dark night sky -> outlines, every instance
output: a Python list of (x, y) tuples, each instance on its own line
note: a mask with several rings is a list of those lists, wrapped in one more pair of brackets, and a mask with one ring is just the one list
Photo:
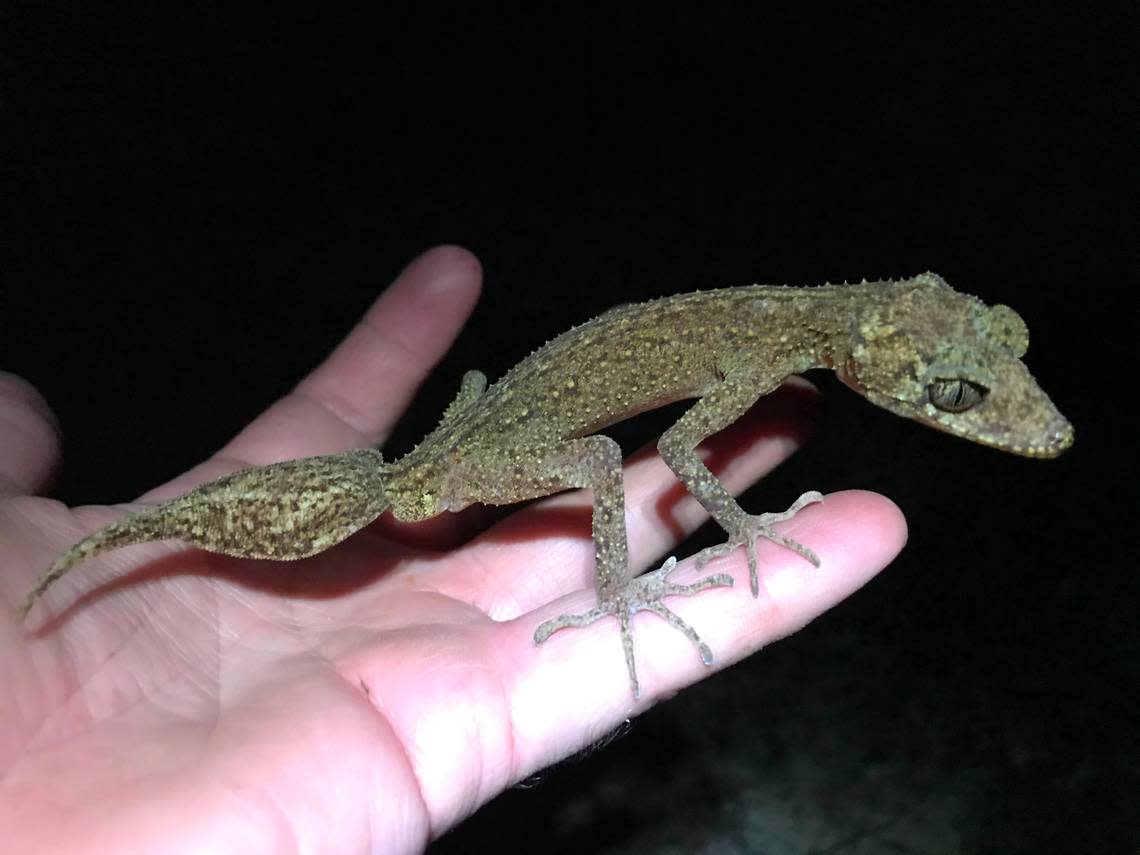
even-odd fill
[[(519, 18), (329, 13), (218, 16), (164, 9), (144, 16), (49, 4), (2, 12), (5, 240), (0, 309), (0, 365), (35, 382), (59, 415), (66, 437), (57, 494), (71, 502), (123, 502), (207, 456), (324, 356), (402, 264), (433, 243), (460, 242), (484, 261), (487, 288), (474, 318), (388, 446), (398, 454), (434, 425), (467, 367), (496, 376), (551, 335), (613, 304), (697, 288), (756, 282), (803, 284), (939, 272), (959, 289), (1018, 308), (1031, 328), (1030, 368), (1078, 430), (1075, 450), (1051, 463), (1015, 459), (922, 429), (869, 406), (824, 376), (826, 415), (813, 443), (745, 502), (766, 511), (805, 489), (877, 488), (899, 502), (912, 526), (908, 549), (883, 577), (783, 647), (855, 625), (881, 646), (916, 658), (895, 676), (945, 668), (944, 694), (930, 694), (931, 720), (1017, 730), (1044, 749), (1034, 781), (1073, 775), (1080, 758), (1104, 757), (1078, 794), (1046, 788), (1019, 796), (1043, 816), (1100, 834), (1106, 852), (1129, 835), (1117, 805), (1137, 783), (1136, 684), (1136, 548), (1119, 525), (1135, 499), (1119, 413), (1131, 404), (1122, 296), (1137, 285), (1136, 90), (1138, 19), (1134, 5), (963, 4), (938, 16), (879, 5), (836, 11), (692, 12), (662, 4), (639, 14)], [(509, 794), (459, 831), (541, 828), (569, 789), (559, 771), (544, 789)], [(565, 771), (573, 782), (605, 773), (603, 752)], [(716, 680), (764, 680), (763, 654)], [(1000, 700), (982, 710), (954, 701), (982, 685)], [(876, 663), (843, 662), (876, 680)], [(636, 752), (637, 727), (620, 749)]]

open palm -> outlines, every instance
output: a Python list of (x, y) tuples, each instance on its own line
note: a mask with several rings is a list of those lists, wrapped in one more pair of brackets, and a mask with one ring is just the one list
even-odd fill
[[(46, 406), (24, 382), (3, 375), (0, 393), (0, 591), (8, 607), (0, 618), (0, 825), (11, 851), (416, 851), (511, 784), (590, 742), (662, 697), (708, 673), (685, 638), (649, 614), (635, 620), (642, 699), (634, 703), (613, 621), (559, 633), (540, 647), (533, 643), (534, 628), (557, 613), (587, 609), (593, 600), (588, 494), (569, 493), (536, 503), (465, 542), (453, 516), (409, 527), (383, 520), (324, 554), (295, 563), (234, 560), (168, 543), (131, 547), (84, 564), (55, 586), (22, 626), (13, 611), (40, 571), (73, 542), (125, 511), (106, 507), (71, 509), (35, 495), (58, 454)], [(413, 261), (323, 365), (206, 463), (142, 498), (153, 503), (240, 467), (379, 444), (455, 335), (479, 294), (480, 265), (464, 250), (443, 246)], [(895, 555), (906, 534), (897, 508), (875, 495), (850, 491), (804, 511), (786, 527), (823, 558), (818, 571), (793, 553), (764, 543), (759, 546), (765, 590), (754, 600), (745, 584), (675, 600), (674, 609), (701, 632), (721, 667), (796, 629), (861, 585)], [(632, 563), (642, 571), (704, 519), (655, 455), (643, 452), (626, 465)], [(751, 483), (796, 447), (794, 431), (774, 429), (762, 406), (709, 444), (719, 474), (733, 490)], [(714, 569), (746, 578), (744, 557), (736, 553)]]

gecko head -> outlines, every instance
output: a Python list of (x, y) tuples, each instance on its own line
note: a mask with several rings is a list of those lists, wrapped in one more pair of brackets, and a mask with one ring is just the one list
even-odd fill
[(841, 379), (872, 402), (895, 413), (979, 443), (1024, 456), (1048, 458), (1058, 456), (1073, 443), (1073, 428), (1034, 380), (1022, 360), (1029, 342), (1025, 322), (1009, 306), (988, 306), (976, 298), (957, 292), (931, 272), (902, 282), (882, 284), (882, 295), (853, 321), (853, 345), (846, 361), (836, 367)]

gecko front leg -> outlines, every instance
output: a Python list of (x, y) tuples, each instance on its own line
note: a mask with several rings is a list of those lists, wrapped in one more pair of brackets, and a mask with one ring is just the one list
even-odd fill
[(759, 581), (755, 541), (762, 536), (795, 552), (817, 567), (821, 564), (818, 556), (806, 546), (775, 531), (773, 524), (789, 519), (807, 505), (823, 501), (823, 495), (816, 491), (805, 492), (784, 512), (753, 515), (744, 511), (719, 480), (696, 455), (695, 448), (704, 439), (735, 421), (763, 394), (770, 390), (770, 384), (745, 375), (738, 379), (728, 376), (698, 401), (671, 427), (661, 437), (657, 448), (663, 459), (691, 493), (728, 534), (727, 542), (702, 550), (696, 558), (700, 568), (714, 558), (728, 554), (739, 546), (745, 547), (750, 574), (750, 587), (754, 598), (759, 596)]
[(630, 621), (633, 615), (642, 609), (657, 614), (694, 643), (704, 664), (712, 664), (712, 652), (695, 630), (662, 603), (666, 596), (690, 595), (714, 586), (732, 586), (732, 577), (723, 574), (708, 577), (691, 584), (678, 584), (667, 580), (677, 561), (671, 557), (660, 569), (639, 577), (631, 576), (625, 520), (621, 449), (615, 441), (599, 434), (563, 441), (551, 447), (511, 450), (510, 466), (490, 471), (486, 465), (469, 469), (462, 476), (471, 485), (496, 484), (494, 496), (473, 495), (472, 500), (502, 503), (544, 496), (569, 488), (587, 488), (593, 490), (592, 534), (595, 548), (597, 605), (586, 613), (561, 615), (539, 625), (533, 638), (539, 645), (564, 628), (585, 626), (609, 615), (616, 616), (633, 697), (640, 696)]
[(797, 541), (780, 534), (773, 528), (773, 524), (791, 519), (800, 510), (807, 505), (823, 501), (823, 495), (817, 491), (806, 491), (785, 512), (768, 512), (757, 515), (749, 514), (742, 510), (725, 512), (722, 524), (728, 534), (728, 538), (724, 543), (705, 548), (696, 557), (697, 567), (701, 568), (713, 559), (729, 554), (739, 546), (745, 547), (750, 573), (750, 585), (753, 596), (757, 597), (759, 593), (758, 569), (755, 547), (756, 540), (762, 537), (795, 552), (818, 568), (821, 562), (815, 552)]
[(734, 579), (726, 574), (716, 574), (690, 584), (670, 583), (667, 578), (677, 565), (677, 558), (670, 556), (658, 570), (629, 579), (617, 589), (603, 594), (599, 591), (599, 601), (596, 607), (587, 612), (576, 614), (564, 614), (540, 624), (535, 633), (535, 642), (540, 644), (560, 629), (585, 626), (611, 614), (618, 618), (626, 665), (629, 673), (633, 698), (639, 698), (640, 689), (636, 671), (630, 620), (637, 611), (644, 610), (653, 612), (687, 637), (696, 646), (703, 665), (711, 665), (714, 659), (711, 649), (691, 626), (663, 604), (664, 597), (674, 595), (691, 595), (711, 587), (732, 587)]

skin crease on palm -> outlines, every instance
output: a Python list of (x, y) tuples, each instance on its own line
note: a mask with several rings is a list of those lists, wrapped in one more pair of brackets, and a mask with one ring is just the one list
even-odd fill
[[(26, 628), (16, 622), (15, 607), (44, 565), (86, 533), (122, 515), (130, 506), (76, 508), (38, 496), (59, 459), (58, 435), (48, 406), (24, 380), (0, 374), (0, 573), (3, 692), (0, 696), (0, 827), (10, 851), (359, 851), (414, 852), (522, 778), (576, 751), (675, 691), (793, 632), (861, 586), (896, 555), (905, 541), (905, 524), (896, 506), (881, 496), (855, 490), (831, 495), (779, 527), (821, 555), (821, 569), (766, 540), (757, 545), (764, 585), (759, 601), (749, 596), (743, 549), (715, 563), (738, 584), (670, 602), (717, 653), (711, 670), (697, 660), (687, 639), (651, 614), (634, 617), (643, 695), (634, 702), (609, 619), (535, 646), (534, 627), (559, 613), (588, 609), (595, 601), (589, 494), (567, 492), (532, 504), (472, 538), (464, 536), (465, 513), (410, 526), (383, 519), (332, 550), (294, 564), (225, 558), (171, 543), (151, 543), (100, 556), (61, 582)], [(457, 247), (439, 247), (411, 262), (328, 359), (210, 460), (139, 499), (157, 503), (240, 467), (379, 445), (457, 334), (479, 295), (482, 271), (475, 257)], [(801, 394), (769, 396), (736, 424), (702, 446), (705, 458), (734, 493), (748, 486), (797, 449), (803, 434), (804, 380), (794, 380)], [(644, 571), (706, 519), (649, 445), (626, 462), (627, 517), (632, 564)], [(691, 560), (672, 576), (678, 582), (700, 578)]]

